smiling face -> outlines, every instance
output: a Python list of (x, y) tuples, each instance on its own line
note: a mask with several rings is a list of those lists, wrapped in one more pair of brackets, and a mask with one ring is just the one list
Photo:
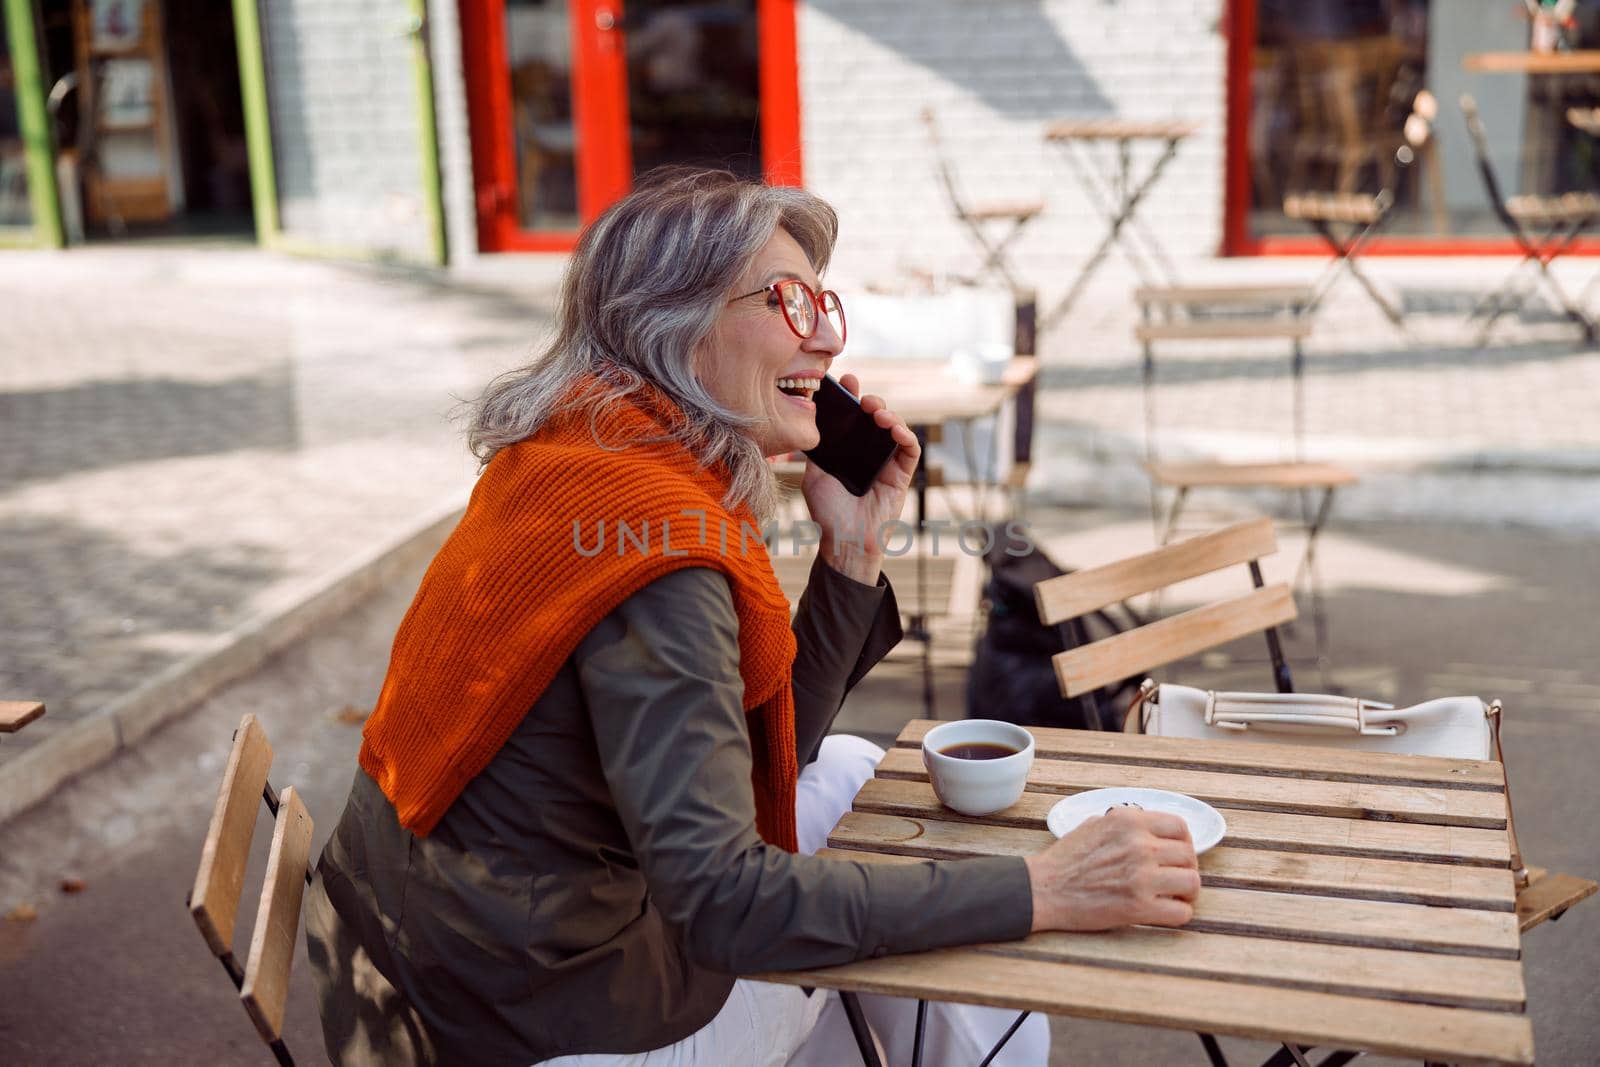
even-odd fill
[[(843, 344), (824, 315), (811, 339), (801, 339), (789, 328), (776, 294), (769, 291), (738, 299), (725, 306), (714, 329), (697, 354), (697, 377), (722, 406), (758, 421), (749, 431), (768, 456), (815, 447), (819, 441), (812, 395)], [(817, 292), (822, 287), (803, 249), (786, 230), (779, 228), (761, 249), (729, 295), (729, 299), (787, 279), (800, 279)]]

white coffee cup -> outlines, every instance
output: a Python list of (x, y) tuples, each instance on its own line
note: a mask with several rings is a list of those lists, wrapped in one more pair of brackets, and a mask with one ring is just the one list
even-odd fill
[[(998, 720), (971, 719), (944, 723), (929, 730), (922, 744), (923, 760), (936, 794), (943, 804), (962, 814), (977, 816), (998, 812), (1016, 803), (1023, 793), (1034, 756), (1035, 746), (1033, 736), (1021, 726)], [(950, 748), (970, 744), (1003, 746), (1014, 750), (1012, 754), (995, 758), (967, 758), (946, 754)]]

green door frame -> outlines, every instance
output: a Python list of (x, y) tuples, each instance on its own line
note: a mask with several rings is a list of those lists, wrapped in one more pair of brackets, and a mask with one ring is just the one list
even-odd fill
[[(294, 255), (351, 260), (392, 259), (370, 249), (331, 246), (283, 233), (279, 214), (263, 44), (257, 0), (232, 0), (255, 223), (259, 242), (265, 248)], [(428, 52), (426, 0), (409, 0), (410, 18), (406, 31), (411, 38), (421, 157), (421, 187), (429, 234), (429, 254), (421, 263), (430, 266), (444, 266), (447, 255), (431, 62)], [(12, 4), (29, 0), (5, 0)]]
[(0, 247), (28, 247), (61, 248), (65, 244), (54, 163), (55, 155), (47, 108), (42, 66), (39, 59), (34, 0), (1, 0), (10, 47), (20, 131), (24, 145), (30, 203), (33, 219), (31, 227), (0, 227)]

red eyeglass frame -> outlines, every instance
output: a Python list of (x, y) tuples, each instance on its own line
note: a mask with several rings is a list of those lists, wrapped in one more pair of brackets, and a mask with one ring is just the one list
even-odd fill
[[(786, 324), (795, 335), (803, 339), (814, 337), (827, 310), (823, 302), (824, 298), (830, 299), (839, 316), (839, 338), (841, 346), (845, 343), (847, 334), (847, 317), (838, 294), (832, 290), (815, 291), (801, 279), (784, 279), (728, 300), (730, 304), (736, 301), (771, 292), (776, 295)], [(812, 329), (809, 333), (802, 332), (791, 319), (789, 309), (783, 295), (782, 287), (791, 285), (797, 286), (810, 298), (816, 313)]]

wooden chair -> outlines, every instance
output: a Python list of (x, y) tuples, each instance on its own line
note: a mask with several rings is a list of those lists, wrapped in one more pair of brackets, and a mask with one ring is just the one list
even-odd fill
[[(1317, 659), (1326, 662), (1327, 635), (1316, 556), (1317, 539), (1329, 516), (1335, 492), (1358, 481), (1357, 474), (1340, 464), (1307, 460), (1305, 442), (1304, 340), (1311, 334), (1309, 308), (1316, 298), (1313, 290), (1303, 285), (1222, 287), (1141, 287), (1134, 292), (1142, 314), (1134, 335), (1141, 345), (1145, 432), (1145, 466), (1151, 478), (1151, 516), (1159, 543), (1168, 545), (1179, 530), (1179, 520), (1192, 493), (1197, 490), (1271, 489), (1291, 494), (1299, 500), (1299, 526), (1306, 531), (1306, 542), (1294, 584), (1304, 584), (1310, 599)], [(1217, 340), (1261, 341), (1280, 340), (1290, 342), (1291, 432), (1288, 455), (1248, 462), (1213, 460), (1164, 461), (1159, 448), (1155, 344)], [(1172, 494), (1163, 517), (1161, 503), (1163, 490)]]
[[(1041, 213), (1044, 207), (1043, 201), (969, 201), (961, 195), (940, 138), (936, 116), (932, 108), (924, 108), (920, 115), (927, 128), (936, 163), (939, 178), (952, 210), (969, 231), (984, 253), (984, 258), (972, 281), (981, 281), (990, 271), (998, 274), (1014, 292), (1021, 292), (1023, 288), (1014, 276), (1006, 259), (1006, 252), (1030, 222)], [(1005, 225), (1005, 229), (992, 236), (988, 228), (996, 223)]]
[(45, 704), (37, 701), (22, 701), (0, 700), (0, 734), (14, 733), (41, 717), (45, 714)]
[[(224, 967), (256, 1029), (281, 1065), (292, 1067), (293, 1061), (282, 1039), (291, 964), (295, 953), (304, 887), (312, 881), (309, 860), (314, 824), (295, 788), (288, 787), (278, 796), (267, 779), (273, 751), (255, 716), (246, 713), (235, 733), (188, 904), (203, 938)], [(263, 888), (243, 970), (233, 955), (233, 934), (255, 826), (257, 797), (263, 801), (275, 820)]]
[[(1377, 139), (1345, 133), (1337, 188), (1330, 190), (1310, 190), (1291, 182), (1291, 191), (1282, 202), (1285, 216), (1308, 223), (1327, 245), (1334, 256), (1316, 284), (1304, 311), (1313, 312), (1344, 271), (1351, 274), (1395, 327), (1403, 326), (1402, 314), (1360, 269), (1356, 257), (1386, 223), (1395, 204), (1401, 175), (1414, 163), (1418, 152), (1432, 152), (1431, 127), (1437, 112), (1437, 100), (1424, 89), (1416, 94), (1391, 163), (1387, 145), (1379, 155), (1381, 183), (1377, 194), (1355, 192), (1350, 143), (1365, 144), (1367, 153), (1376, 152)], [(1430, 158), (1431, 173), (1439, 174), (1436, 159)], [(1435, 188), (1435, 200), (1442, 194)]]
[(1039, 617), (1043, 625), (1054, 626), (1144, 594), (1154, 593), (1180, 582), (1242, 564), (1248, 565), (1253, 591), (1184, 611), (1054, 655), (1052, 661), (1063, 698), (1085, 700), (1086, 721), (1099, 721), (1092, 694), (1102, 686), (1135, 676), (1252, 634), (1264, 632), (1277, 690), (1292, 692), (1292, 678), (1275, 628), (1296, 619), (1297, 610), (1288, 584), (1265, 585), (1258, 561), (1278, 550), (1272, 520), (1261, 517), (1108, 564), (1084, 569), (1040, 582), (1035, 589)]

